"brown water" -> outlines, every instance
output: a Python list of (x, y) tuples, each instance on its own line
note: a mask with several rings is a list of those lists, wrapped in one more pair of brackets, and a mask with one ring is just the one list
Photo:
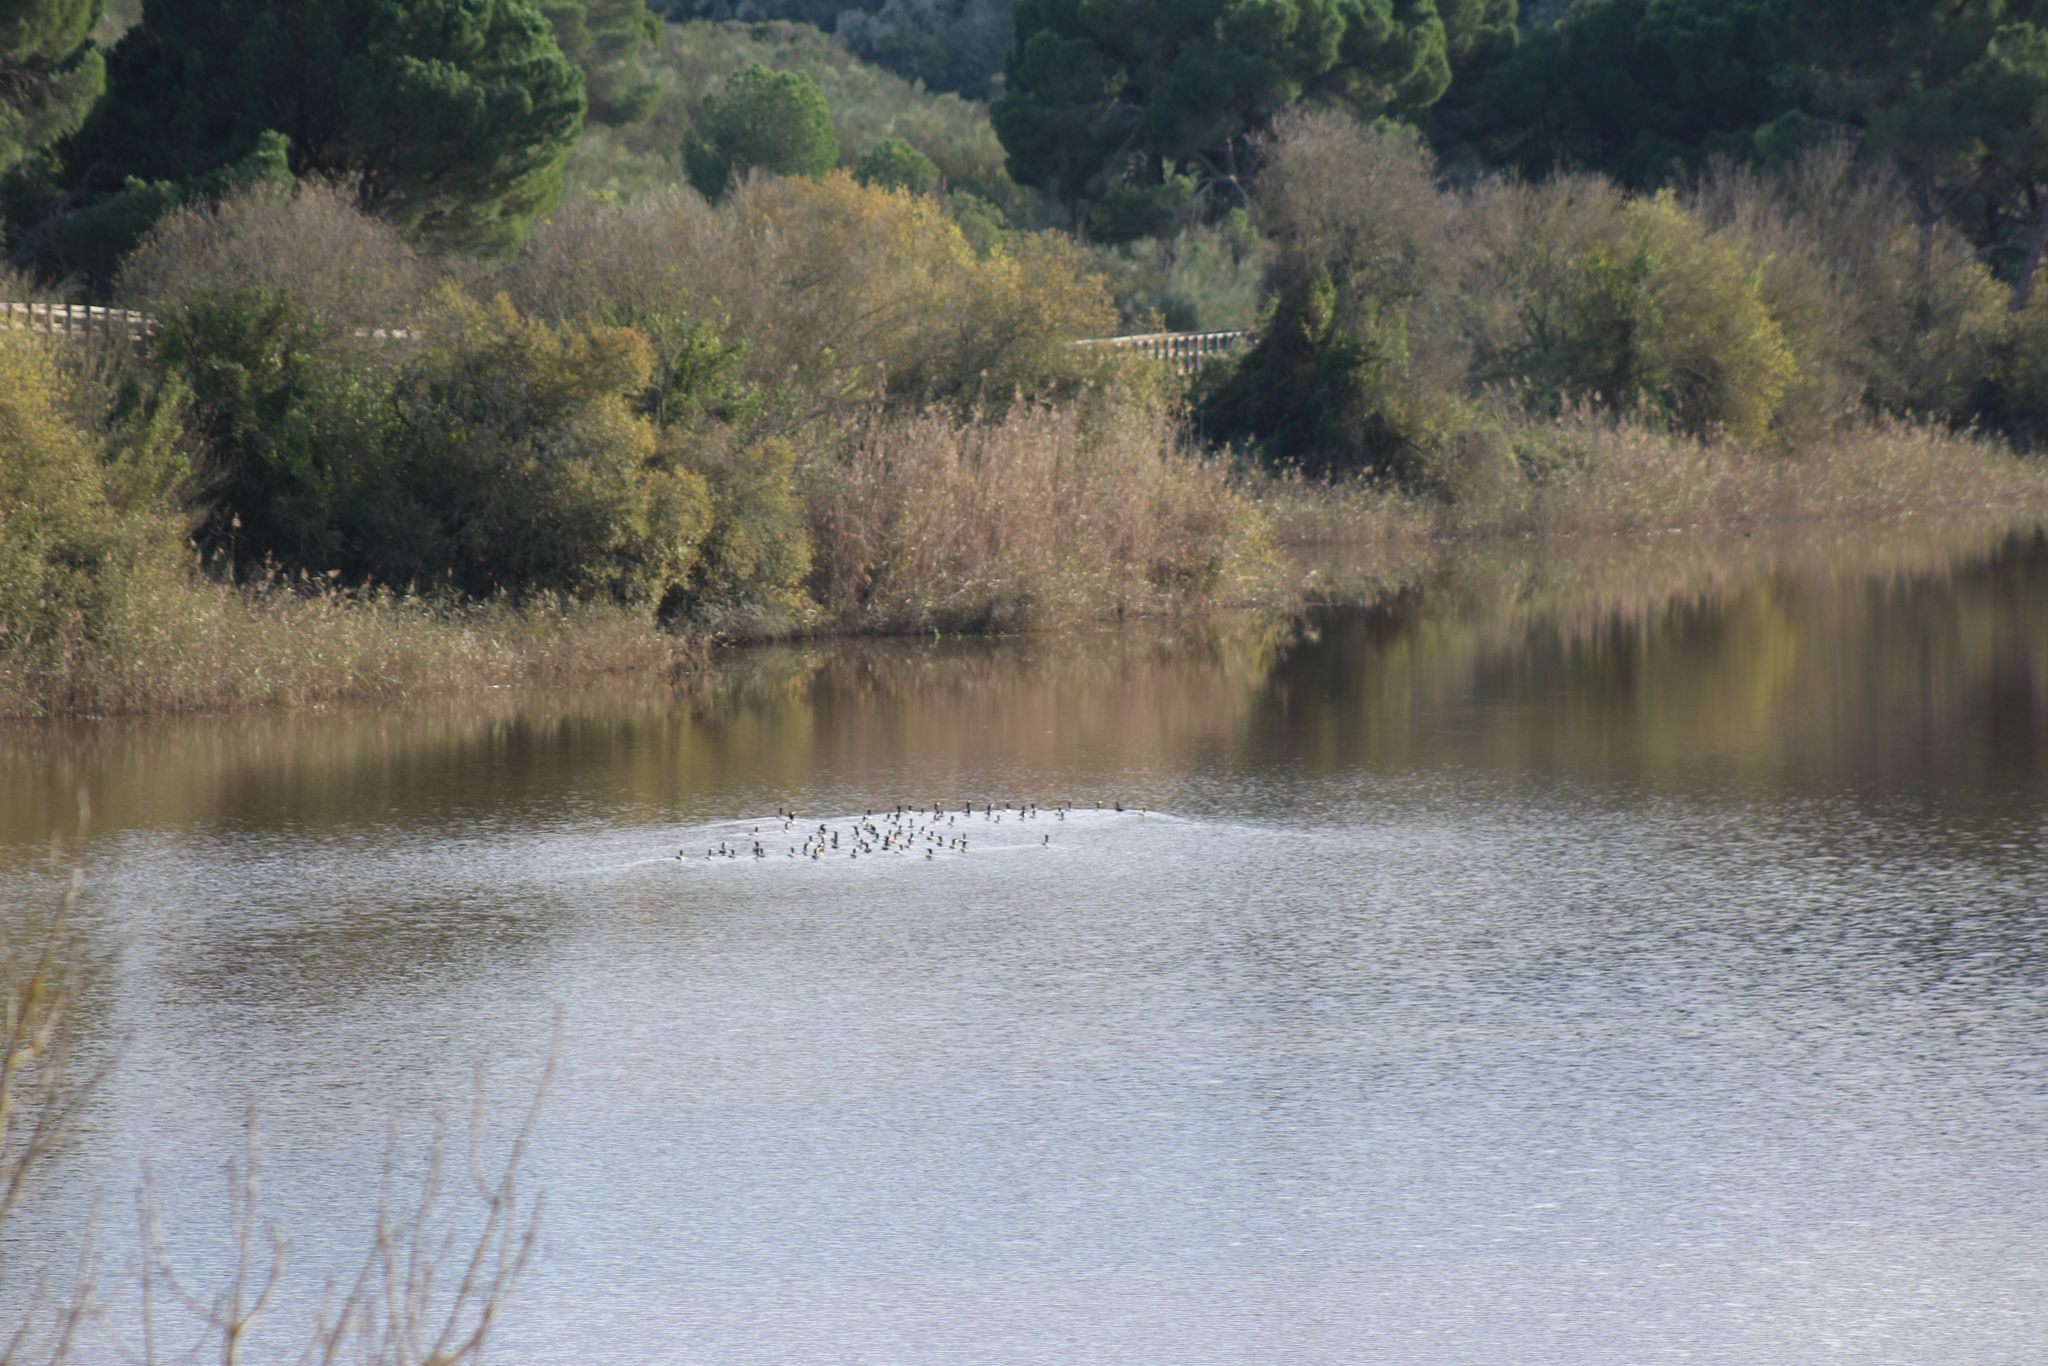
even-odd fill
[[(493, 1358), (537, 1362), (2034, 1362), (2048, 1329), (2048, 543), (1887, 535), (1763, 548), (1672, 542), (1602, 557), (1463, 565), (1430, 591), (1297, 625), (1241, 619), (1060, 639), (850, 645), (751, 652), (679, 692), (623, 684), (569, 694), (496, 693), (401, 709), (124, 724), (0, 736), (0, 907), (33, 908), (56, 892), (50, 839), (91, 795), (85, 929), (109, 963), (91, 1016), (95, 1040), (126, 1040), (79, 1139), (11, 1229), (0, 1322), (27, 1261), (62, 1255), (101, 1190), (104, 1261), (118, 1272), (137, 1157), (153, 1154), (177, 1251), (198, 1278), (222, 1264), (220, 1173), (252, 1098), (262, 1108), (269, 1206), (292, 1232), (294, 1279), (273, 1342), (361, 1233), (387, 1126), (415, 1142), (483, 1059), (501, 1133), (564, 1015), (562, 1061), (530, 1165), (546, 1199), (544, 1252), (521, 1287)], [(945, 806), (965, 855), (789, 858), (779, 805), (831, 826), (898, 803)], [(1026, 820), (959, 816), (965, 801), (1126, 805)], [(768, 858), (702, 859), (760, 826)]]

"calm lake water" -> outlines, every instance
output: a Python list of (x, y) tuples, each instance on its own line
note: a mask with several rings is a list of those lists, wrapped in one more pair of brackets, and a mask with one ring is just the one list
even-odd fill
[[(131, 1259), (138, 1160), (152, 1158), (173, 1250), (197, 1282), (224, 1264), (223, 1167), (259, 1106), (268, 1210), (290, 1231), (292, 1276), (273, 1342), (361, 1242), (388, 1133), (415, 1155), (437, 1109), (461, 1115), (481, 1061), (489, 1129), (508, 1137), (562, 1019), (559, 1069), (526, 1165), (545, 1201), (542, 1244), (490, 1354), (498, 1362), (2038, 1363), (2048, 1321), (2048, 541), (1926, 541), (1891, 532), (1792, 546), (1648, 545), (1597, 560), (1455, 562), (1436, 587), (1365, 610), (1003, 642), (895, 642), (752, 651), (685, 685), (471, 696), (410, 707), (0, 733), (0, 914), (54, 900), (80, 788), (92, 799), (81, 926), (105, 962), (89, 1026), (118, 1062), (78, 1136), (10, 1228), (0, 1322), (23, 1295), (23, 1265), (69, 1254), (96, 1193), (109, 1282)], [(946, 809), (967, 853), (789, 858), (807, 829), (902, 804)], [(994, 822), (983, 802), (1126, 806)], [(703, 859), (760, 826), (767, 858)]]

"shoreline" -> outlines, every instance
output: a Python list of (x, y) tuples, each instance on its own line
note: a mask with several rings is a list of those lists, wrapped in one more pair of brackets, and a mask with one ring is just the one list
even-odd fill
[[(2048, 534), (2048, 496), (2029, 506), (1939, 501), (1870, 515), (1790, 510), (1622, 529), (1420, 526), (1384, 539), (1300, 538), (1271, 546), (1275, 574), (1261, 594), (1188, 603), (1166, 600), (1080, 618), (1038, 620), (975, 631), (846, 622), (724, 635), (670, 631), (617, 607), (548, 601), (520, 606), (451, 602), (282, 584), (190, 586), (235, 620), (229, 645), (259, 651), (247, 673), (229, 673), (216, 653), (213, 670), (140, 687), (133, 681), (144, 660), (101, 658), (88, 661), (72, 695), (82, 700), (123, 685), (130, 706), (29, 705), (0, 673), (0, 729), (257, 711), (289, 712), (625, 680), (676, 687), (761, 649), (872, 642), (1044, 639), (1261, 612), (1285, 615), (1380, 606), (1393, 599), (1454, 585), (1502, 587), (1555, 577), (1603, 610), (1640, 610), (1666, 599), (1797, 565), (1857, 577), (1933, 570), (1980, 556), (2013, 539)], [(186, 658), (212, 641), (186, 641)]]

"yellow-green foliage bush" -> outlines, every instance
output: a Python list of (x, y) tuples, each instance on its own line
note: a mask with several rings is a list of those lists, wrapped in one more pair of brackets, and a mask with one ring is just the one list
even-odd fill
[(1103, 281), (1087, 272), (1079, 249), (1066, 239), (1024, 237), (977, 254), (938, 203), (900, 191), (864, 186), (842, 173), (817, 184), (790, 180), (756, 181), (734, 197), (732, 229), (752, 278), (709, 282), (729, 306), (736, 336), (748, 342), (762, 382), (795, 393), (800, 407), (823, 411), (882, 398), (914, 406), (933, 401), (1002, 405), (1019, 389), (1031, 397), (1069, 393), (1103, 366), (1104, 358), (1066, 343), (1113, 330), (1116, 315)]
[(707, 444), (696, 456), (709, 489), (712, 512), (710, 529), (684, 604), (694, 619), (717, 630), (754, 634), (779, 632), (809, 622), (811, 604), (802, 587), (812, 564), (802, 498), (797, 487), (797, 453), (786, 441), (769, 439), (726, 451)]
[(1784, 402), (1790, 429), (1801, 435), (1820, 435), (1860, 408), (1962, 419), (1979, 410), (2008, 332), (2007, 293), (1961, 233), (1948, 223), (1922, 224), (1897, 178), (1859, 163), (1850, 146), (1820, 146), (1783, 170), (1767, 173), (1722, 167), (1711, 172), (1693, 192), (1688, 205), (1720, 234), (1732, 239), (1759, 275), (1763, 300), (1782, 329), (1800, 366)]
[(902, 410), (932, 402), (1000, 408), (1020, 392), (1028, 398), (1070, 396), (1089, 380), (1108, 378), (1122, 368), (1117, 356), (1067, 343), (1115, 331), (1116, 310), (1105, 285), (1070, 239), (1017, 234), (977, 252), (939, 202), (900, 191), (862, 185), (842, 172), (819, 181), (761, 178), (738, 188), (718, 212), (679, 192), (625, 205), (595, 203), (557, 214), (539, 228), (505, 283), (520, 304), (549, 317), (614, 316), (628, 294), (692, 319), (714, 321), (723, 340), (743, 348), (742, 371), (767, 402), (764, 417), (783, 434), (881, 402)]
[(1543, 185), (1498, 184), (1485, 187), (1473, 201), (1482, 226), (1474, 331), (1480, 340), (1480, 374), (1548, 404), (1588, 398), (1627, 408), (1646, 401), (1690, 432), (1725, 431), (1743, 441), (1766, 441), (1799, 370), (1791, 347), (1764, 299), (1760, 271), (1730, 235), (1715, 232), (1668, 195), (1632, 200), (1602, 180), (1561, 176)]
[(646, 342), (631, 329), (555, 327), (520, 315), (503, 296), (487, 306), (450, 291), (420, 353), (406, 368), (395, 393), (406, 482), (434, 528), (412, 576), (423, 582), (445, 579), (471, 595), (549, 591), (635, 603), (659, 603), (688, 581), (709, 525), (710, 499), (701, 477), (680, 464), (636, 405), (652, 380), (653, 358)]
[(103, 637), (118, 606), (176, 572), (181, 544), (175, 520), (148, 506), (122, 510), (109, 501), (100, 446), (72, 417), (66, 381), (47, 345), (29, 335), (0, 331), (0, 651), (13, 656), (11, 667), (62, 667), (66, 654)]
[(2048, 438), (2048, 290), (2035, 290), (2024, 309), (2009, 318), (2007, 342), (2000, 372), (2001, 417), (2019, 440), (2037, 451)]
[(1633, 237), (1627, 273), (1642, 272), (1630, 301), (1632, 343), (1631, 386), (1671, 412), (1683, 429), (1695, 432), (1720, 430), (1751, 444), (1766, 441), (1797, 366), (1783, 332), (1763, 301), (1758, 273), (1729, 239), (1711, 233), (1667, 194), (1631, 204), (1627, 220)]

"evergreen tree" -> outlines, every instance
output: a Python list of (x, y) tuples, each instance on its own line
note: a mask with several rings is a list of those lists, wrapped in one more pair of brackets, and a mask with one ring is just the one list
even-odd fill
[[(1128, 187), (1145, 193), (1183, 173), (1240, 206), (1247, 202), (1248, 140), (1284, 109), (1308, 96), (1339, 100), (1367, 114), (1420, 110), (1435, 102), (1449, 85), (1451, 40), (1434, 0), (1019, 0), (1005, 93), (991, 111), (1014, 177), (1078, 206)], [(1470, 25), (1488, 18), (1498, 6), (1480, 3), (1458, 5), (1459, 21)]]
[(758, 167), (778, 175), (819, 177), (838, 163), (839, 150), (827, 105), (815, 82), (803, 72), (775, 71), (757, 63), (731, 77), (722, 91), (706, 99), (685, 142), (685, 170), (691, 184), (708, 198), (720, 198), (734, 178)]
[(507, 249), (559, 195), (563, 160), (580, 127), (585, 107), (581, 77), (565, 58), (532, 0), (146, 0), (142, 23), (124, 36), (109, 57), (109, 96), (102, 115), (82, 135), (76, 156), (87, 190), (132, 192), (153, 185), (185, 187), (244, 159), (270, 135), (284, 138), (293, 174), (348, 179), (362, 204), (424, 241), (471, 250)]
[(78, 128), (104, 89), (105, 62), (90, 40), (101, 11), (99, 0), (0, 0), (0, 176), (4, 176)]

